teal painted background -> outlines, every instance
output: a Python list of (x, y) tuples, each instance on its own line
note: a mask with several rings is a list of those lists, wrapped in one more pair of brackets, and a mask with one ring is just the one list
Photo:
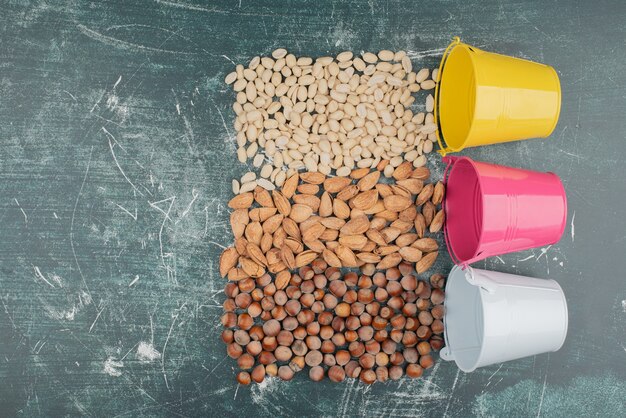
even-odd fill
[[(164, 1), (0, 1), (0, 414), (4, 416), (419, 416), (626, 416), (626, 283), (622, 265), (626, 248), (625, 118), (626, 110), (626, 5), (619, 1), (483, 1), (445, 2), (373, 1)], [(552, 137), (466, 151), (474, 159), (555, 172), (563, 178), (569, 197), (568, 227), (560, 243), (549, 248), (508, 255), (479, 263), (479, 267), (555, 279), (564, 287), (570, 307), (570, 330), (565, 346), (558, 352), (494, 366), (467, 375), (441, 360), (423, 379), (364, 386), (357, 382), (313, 384), (303, 373), (290, 383), (273, 381), (259, 386), (237, 387), (233, 367), (219, 339), (223, 280), (215, 273), (221, 246), (231, 243), (226, 203), (230, 197), (230, 180), (247, 170), (235, 160), (231, 109), (233, 94), (221, 82), (234, 65), (281, 46), (295, 53), (315, 56), (349, 50), (405, 49), (416, 67), (436, 65), (452, 34), (482, 48), (551, 64), (558, 70), (564, 92), (561, 119)], [(441, 257), (436, 269), (444, 271), (452, 267), (449, 258)], [(442, 165), (432, 157), (433, 172), (440, 177)]]

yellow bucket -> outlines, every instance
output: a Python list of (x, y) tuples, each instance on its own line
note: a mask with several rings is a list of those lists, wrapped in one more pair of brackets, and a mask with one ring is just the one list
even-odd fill
[(483, 51), (477, 48), (460, 42), (460, 38), (456, 37), (446, 50), (440, 64), (438, 74), (439, 81), (436, 86), (434, 116), (438, 126), (436, 133), (440, 148), (440, 154), (459, 151), (465, 148), (538, 137), (548, 137), (556, 126), (560, 112), (561, 94), (559, 78), (554, 68), (543, 64)]

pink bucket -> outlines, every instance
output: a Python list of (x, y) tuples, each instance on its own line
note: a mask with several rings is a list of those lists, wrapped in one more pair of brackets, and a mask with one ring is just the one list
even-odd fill
[(445, 237), (448, 250), (455, 264), (466, 265), (489, 257), (556, 243), (563, 234), (567, 218), (567, 204), (565, 190), (558, 176), (553, 173), (544, 173), (474, 161), (467, 157), (455, 157), (447, 156), (442, 159), (447, 165), (444, 175), (446, 186), (446, 195), (443, 205), (446, 214)]

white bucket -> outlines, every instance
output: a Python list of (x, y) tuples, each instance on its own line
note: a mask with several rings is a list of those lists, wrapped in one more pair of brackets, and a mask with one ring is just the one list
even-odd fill
[(445, 345), (440, 354), (444, 360), (454, 360), (459, 368), (465, 372), (470, 372), (480, 367), (543, 353), (557, 351), (564, 343), (568, 327), (568, 313), (566, 301), (563, 291), (556, 281), (532, 278), (497, 272), (455, 266), (449, 274), (445, 294)]

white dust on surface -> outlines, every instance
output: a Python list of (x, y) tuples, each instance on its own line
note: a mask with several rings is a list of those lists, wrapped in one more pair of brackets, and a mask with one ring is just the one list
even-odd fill
[(141, 341), (138, 345), (136, 355), (136, 357), (140, 362), (147, 363), (157, 360), (161, 358), (161, 353), (154, 348), (153, 344), (147, 342)]
[(114, 377), (118, 377), (121, 376), (122, 372), (120, 368), (124, 367), (124, 365), (122, 361), (118, 361), (116, 360), (112, 357), (108, 357), (106, 361), (104, 363), (104, 367), (103, 369), (105, 373), (109, 375)]

